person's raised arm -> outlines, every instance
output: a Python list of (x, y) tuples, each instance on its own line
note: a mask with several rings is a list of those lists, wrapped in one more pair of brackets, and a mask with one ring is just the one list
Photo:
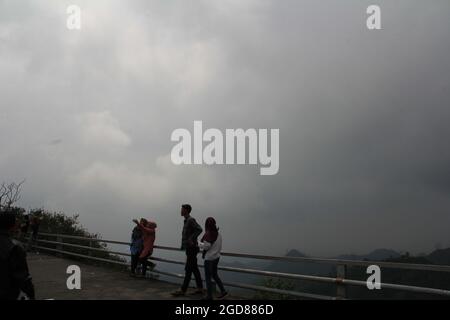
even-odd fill
[(155, 230), (153, 228), (149, 228), (145, 226), (141, 223), (136, 220), (135, 222), (140, 229), (145, 232), (151, 234), (155, 234)]

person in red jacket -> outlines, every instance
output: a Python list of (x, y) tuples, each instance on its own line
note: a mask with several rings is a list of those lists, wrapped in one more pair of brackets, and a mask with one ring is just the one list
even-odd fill
[(139, 261), (142, 265), (142, 276), (145, 277), (148, 265), (152, 270), (156, 265), (153, 263), (148, 261), (148, 258), (152, 255), (155, 239), (157, 224), (154, 222), (148, 221), (142, 217), (140, 221), (135, 219), (133, 220), (142, 232), (143, 244), (143, 249), (139, 257)]

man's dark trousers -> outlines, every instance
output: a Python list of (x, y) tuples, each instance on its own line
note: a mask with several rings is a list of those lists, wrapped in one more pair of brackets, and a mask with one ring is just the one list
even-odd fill
[(199, 252), (199, 248), (195, 246), (194, 247), (190, 247), (186, 248), (186, 256), (187, 256), (185, 268), (185, 276), (183, 284), (181, 288), (183, 292), (186, 292), (190, 282), (193, 273), (195, 278), (197, 289), (202, 289), (203, 285), (200, 272), (198, 267), (197, 260), (197, 255)]

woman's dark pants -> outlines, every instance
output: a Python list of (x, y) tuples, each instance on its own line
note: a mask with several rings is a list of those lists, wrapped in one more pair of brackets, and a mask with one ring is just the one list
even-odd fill
[(139, 261), (139, 254), (134, 254), (136, 255), (131, 255), (131, 273), (134, 274), (135, 274), (136, 269)]
[(205, 260), (204, 264), (205, 272), (205, 277), (207, 289), (207, 299), (212, 299), (213, 287), (212, 282), (213, 278), (215, 282), (219, 288), (222, 294), (226, 291), (221, 280), (218, 275), (218, 268), (219, 258), (218, 258), (214, 260)]

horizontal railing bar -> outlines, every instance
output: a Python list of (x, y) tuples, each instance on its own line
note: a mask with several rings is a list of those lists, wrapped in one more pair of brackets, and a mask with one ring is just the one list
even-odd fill
[(164, 246), (158, 245), (153, 246), (157, 249), (164, 250), (173, 251), (177, 251), (179, 252), (184, 251), (182, 249), (174, 247)]
[[(287, 273), (276, 272), (260, 270), (229, 267), (218, 267), (219, 270), (240, 273), (244, 273), (272, 277), (286, 278), (296, 280), (302, 280), (338, 284), (343, 284), (355, 286), (361, 286), (365, 287), (368, 285), (365, 281), (346, 279), (316, 276)], [(450, 296), (450, 291), (442, 289), (436, 289), (432, 288), (402, 285), (387, 283), (381, 283), (382, 288), (424, 293)], [(157, 258), (150, 257), (149, 259), (161, 261), (168, 263), (179, 264), (184, 265), (184, 262), (174, 260)]]
[(52, 241), (39, 239), (36, 241), (49, 244), (61, 245), (62, 246), (77, 248), (90, 250), (100, 252), (112, 254), (127, 256), (131, 256), (131, 254), (114, 251), (111, 251), (100, 248), (94, 248), (89, 246), (85, 246), (68, 243), (62, 242)]
[[(239, 273), (244, 273), (265, 276), (274, 277), (287, 278), (297, 280), (306, 280), (319, 282), (336, 283), (341, 283), (339, 279), (333, 278), (304, 275), (288, 273), (284, 273), (268, 271), (252, 269), (237, 268), (233, 267), (219, 266), (218, 269), (224, 271), (234, 272)], [(151, 257), (148, 259), (158, 261), (175, 264), (184, 265), (185, 262), (175, 260), (158, 258), (154, 257)], [(356, 285), (362, 285), (366, 286), (366, 282), (362, 282), (359, 284), (353, 284)], [(199, 265), (200, 268), (205, 268), (201, 265)]]
[(71, 252), (45, 247), (35, 245), (32, 247), (36, 248), (49, 251), (68, 255), (80, 257), (98, 261), (112, 263), (124, 266), (128, 266), (129, 264), (124, 262), (116, 261), (108, 259), (99, 258), (81, 254), (79, 254)]
[[(234, 272), (239, 273), (244, 273), (258, 275), (273, 277), (287, 278), (297, 280), (306, 280), (323, 282), (332, 283), (340, 283), (339, 279), (333, 278), (322, 277), (305, 275), (286, 273), (267, 271), (252, 269), (237, 268), (233, 267), (219, 266), (218, 269), (224, 271)], [(158, 258), (154, 257), (151, 257), (148, 259), (158, 261), (175, 264), (184, 265), (185, 262), (175, 260)], [(358, 285), (366, 285), (365, 281)], [(205, 267), (203, 265), (199, 265), (200, 269)]]
[(450, 266), (444, 265), (415, 264), (409, 264), (393, 262), (379, 261), (371, 261), (351, 260), (337, 259), (319, 258), (297, 257), (275, 256), (258, 255), (250, 254), (230, 253), (224, 252), (220, 255), (225, 256), (247, 258), (265, 260), (286, 261), (293, 262), (297, 262), (320, 263), (337, 265), (358, 266), (363, 266), (376, 265), (380, 267), (398, 269), (404, 269), (425, 271), (429, 271), (450, 272)]
[[(306, 293), (288, 290), (264, 287), (262, 286), (252, 285), (235, 282), (222, 282), (226, 286), (240, 288), (257, 291), (262, 291), (272, 293), (287, 295), (299, 297), (304, 298), (314, 299), (327, 300), (336, 300), (335, 297), (320, 295)], [(152, 270), (151, 273), (155, 273), (178, 278), (184, 278), (184, 275), (156, 270)]]
[[(259, 275), (275, 277), (280, 277), (301, 280), (321, 281), (322, 282), (334, 283), (339, 282), (334, 278), (330, 278), (311, 276), (294, 274), (274, 272), (251, 269), (236, 268), (230, 267), (218, 267), (219, 270), (241, 273), (245, 273)], [(97, 250), (99, 249), (90, 247), (57, 242), (44, 240), (37, 240), (40, 242), (55, 244), (60, 244), (64, 246), (68, 246), (90, 250)], [(182, 261), (173, 260), (155, 257), (149, 257), (150, 260), (157, 261), (174, 264), (183, 265), (186, 263)], [(127, 256), (131, 255), (119, 252), (110, 252), (110, 253)], [(204, 268), (201, 264), (199, 267)], [(365, 285), (365, 281), (361, 283)], [(100, 249), (103, 253), (104, 251)]]
[(242, 288), (251, 290), (260, 291), (285, 295), (295, 296), (303, 298), (322, 300), (337, 300), (337, 298), (335, 297), (320, 295), (313, 294), (288, 290), (278, 289), (274, 288), (270, 288), (256, 285), (245, 284), (233, 282), (224, 282), (224, 286), (225, 285), (233, 287)]
[[(265, 276), (286, 278), (298, 280), (304, 280), (329, 283), (359, 286), (365, 286), (367, 285), (365, 281), (346, 279), (324, 277), (305, 275), (286, 273), (275, 272), (259, 270), (229, 267), (218, 267), (219, 270), (241, 273), (245, 273)], [(440, 295), (450, 296), (450, 291), (442, 289), (412, 286), (387, 283), (381, 283), (382, 288), (399, 290), (420, 293), (424, 293)], [(35, 247), (65, 254), (106, 262), (110, 262), (126, 266), (129, 264), (108, 259), (98, 258), (80, 254), (39, 246), (35, 246)], [(175, 264), (184, 265), (184, 262), (156, 257), (151, 257), (148, 259), (152, 260)], [(59, 244), (63, 245), (74, 246), (85, 249), (92, 250), (97, 248), (86, 247), (70, 244), (58, 242), (52, 242), (52, 244)], [(129, 254), (118, 252), (108, 252), (113, 254), (129, 256)], [(46, 240), (37, 240), (43, 242), (49, 242)]]
[(86, 237), (76, 236), (61, 234), (41, 233), (39, 234), (43, 236), (48, 236), (64, 238), (70, 239), (83, 240), (96, 242), (100, 242), (117, 244), (126, 245), (131, 245), (129, 244), (131, 243), (127, 242), (112, 240), (107, 240), (95, 238), (90, 238)]
[(149, 259), (151, 260), (163, 262), (168, 263), (181, 265), (185, 265), (185, 262), (173, 260), (169, 259), (161, 258), (150, 256)]
[(173, 277), (182, 278), (180, 279), (184, 278), (184, 275), (176, 273), (169, 272), (157, 270), (158, 269), (152, 269), (154, 270), (149, 270), (150, 273), (155, 273), (164, 275)]
[[(439, 295), (450, 296), (450, 292), (449, 290), (424, 287), (413, 286), (396, 284), (388, 283), (381, 283), (381, 288), (384, 289), (391, 289), (419, 293), (423, 293)], [(342, 284), (353, 285), (362, 285), (359, 283), (363, 282), (366, 286), (366, 282), (362, 281), (347, 279), (342, 279), (341, 282)]]
[[(317, 277), (311, 276), (294, 274), (273, 272), (269, 271), (265, 271), (252, 269), (248, 269), (228, 267), (218, 267), (219, 270), (241, 273), (245, 273), (259, 275), (275, 277), (279, 277), (300, 280), (304, 280), (319, 281), (331, 283), (335, 283), (338, 281), (334, 278)], [(82, 249), (106, 252), (102, 249), (94, 248), (91, 247), (58, 242), (38, 239), (39, 243), (40, 242), (65, 246), (78, 248)], [(150, 260), (157, 261), (174, 264), (183, 265), (186, 263), (182, 261), (173, 260), (155, 257), (149, 257)], [(119, 255), (130, 256), (132, 255), (120, 252), (116, 252), (110, 251), (110, 253)], [(200, 267), (203, 268), (202, 264)]]
[[(310, 294), (278, 289), (269, 288), (260, 286), (249, 285), (245, 284), (224, 282), (224, 285), (232, 287), (237, 287), (242, 288), (259, 291), (282, 294), (300, 297), (306, 298), (321, 299), (336, 299), (333, 297), (323, 296)], [(65, 251), (51, 248), (34, 245), (33, 247), (43, 250), (84, 258), (93, 260), (98, 261), (111, 263), (124, 266), (128, 266), (128, 263), (125, 263), (117, 261), (89, 256)], [(173, 273), (156, 270), (152, 270), (149, 272), (153, 273), (162, 274), (167, 276), (171, 276), (179, 278), (183, 278), (184, 276), (180, 274)]]
[[(368, 261), (354, 260), (336, 259), (320, 258), (298, 257), (274, 256), (249, 254), (224, 252), (220, 254), (223, 256), (265, 260), (280, 261), (299, 262), (320, 263), (337, 265), (358, 266), (363, 266), (376, 265), (380, 267), (396, 269), (401, 269), (425, 271), (450, 272), (450, 266), (446, 265), (415, 264), (410, 264), (394, 262), (378, 261)], [(106, 240), (91, 238), (58, 234), (41, 233), (43, 234), (41, 235), (84, 240), (126, 245), (130, 245), (131, 243), (112, 240)], [(181, 249), (173, 247), (155, 245), (156, 249), (176, 251), (181, 251)]]

